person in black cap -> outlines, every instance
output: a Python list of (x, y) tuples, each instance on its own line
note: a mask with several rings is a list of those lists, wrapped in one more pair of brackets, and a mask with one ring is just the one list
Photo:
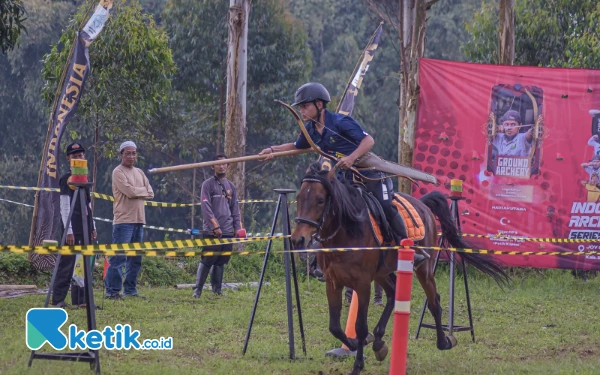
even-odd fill
[[(66, 239), (66, 245), (70, 245), (83, 244), (83, 221), (81, 217), (81, 210), (80, 201), (77, 200), (72, 216), (71, 222), (67, 223), (70, 208), (75, 191), (75, 187), (68, 184), (71, 176), (70, 163), (71, 159), (85, 159), (85, 149), (78, 143), (70, 143), (66, 149), (66, 158), (69, 165), (69, 171), (61, 177), (59, 182), (60, 192), (60, 209), (63, 226), (67, 232)], [(62, 255), (53, 288), (52, 299), (52, 305), (56, 307), (67, 307), (65, 300), (73, 274), (76, 261), (76, 255)], [(92, 218), (91, 203), (91, 199), (89, 189), (85, 188), (88, 205), (87, 223), (90, 243), (97, 238), (97, 234), (95, 224)], [(71, 299), (73, 305), (85, 306), (84, 289), (73, 282), (71, 285)]]
[[(349, 170), (353, 166), (357, 159), (371, 150), (375, 143), (374, 139), (370, 136), (356, 120), (344, 114), (327, 111), (326, 106), (331, 100), (329, 93), (321, 83), (310, 82), (303, 85), (296, 91), (293, 106), (299, 106), (303, 121), (307, 121), (306, 126), (308, 134), (314, 143), (320, 147), (322, 151), (338, 159), (336, 167), (342, 170), (341, 174), (344, 178), (361, 183), (379, 201), (393, 232), (395, 242), (399, 244), (400, 240), (408, 237), (403, 220), (392, 201), (394, 194), (391, 178), (379, 179), (384, 176), (381, 172), (373, 170), (362, 171), (362, 175), (370, 179), (362, 179), (353, 175)], [(301, 132), (295, 142), (269, 147), (263, 150), (258, 154), (266, 156), (264, 160), (272, 159), (271, 153), (301, 149), (306, 149), (312, 147)], [(414, 256), (414, 269), (418, 268), (430, 256), (424, 251), (418, 249)], [(323, 273), (319, 270), (315, 269), (315, 275)]]

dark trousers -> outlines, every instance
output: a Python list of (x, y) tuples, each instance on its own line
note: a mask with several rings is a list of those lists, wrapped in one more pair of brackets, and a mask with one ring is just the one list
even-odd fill
[[(105, 279), (106, 295), (111, 296), (119, 295), (123, 287), (123, 294), (131, 296), (137, 295), (137, 279), (141, 270), (142, 262), (142, 256), (132, 256), (118, 255), (109, 257), (109, 266), (107, 270)], [(112, 240), (114, 244), (134, 243), (143, 241), (143, 223), (133, 224), (126, 223), (124, 224), (113, 224)], [(123, 283), (123, 277), (122, 268), (125, 264), (125, 280)]]
[[(76, 259), (76, 255), (62, 255), (58, 267), (52, 294), (52, 304), (55, 305), (64, 301), (71, 285), (71, 299), (73, 305), (85, 304), (84, 288), (81, 288), (72, 281)], [(83, 244), (83, 234), (75, 234), (75, 244)]]
[[(393, 186), (391, 179), (388, 178), (381, 181), (364, 180), (364, 183), (366, 188), (380, 203), (385, 214), (387, 219), (390, 220), (394, 218), (398, 211), (393, 203), (393, 197), (394, 193)], [(387, 192), (387, 197), (384, 193), (385, 189)]]
[[(215, 265), (224, 265), (228, 263), (230, 259), (230, 256), (220, 256), (222, 255), (214, 256), (206, 256), (202, 255), (201, 263), (208, 267)], [(202, 252), (221, 252), (232, 251), (234, 245), (230, 244), (222, 244), (224, 245), (207, 246), (202, 248)], [(206, 239), (215, 239), (218, 238), (211, 234), (204, 233), (203, 238)], [(223, 234), (221, 238), (233, 238), (233, 235), (229, 235)]]

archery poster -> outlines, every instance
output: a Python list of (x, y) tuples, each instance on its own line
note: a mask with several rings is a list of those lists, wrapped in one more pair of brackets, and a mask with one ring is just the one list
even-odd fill
[[(414, 189), (415, 196), (421, 196), (433, 190), (449, 191), (450, 179), (463, 180), (463, 200), (459, 202), (462, 232), (488, 236), (488, 238), (467, 238), (473, 247), (509, 251), (566, 251), (582, 253), (578, 256), (499, 256), (504, 265), (547, 268), (600, 269), (600, 256), (585, 253), (600, 251), (600, 141), (599, 137), (600, 101), (600, 70), (544, 68), (486, 65), (422, 59), (419, 78), (420, 88), (414, 156), (414, 167), (437, 176), (442, 186), (423, 185)], [(582, 240), (598, 240), (598, 242), (577, 243), (529, 242), (518, 237)]]

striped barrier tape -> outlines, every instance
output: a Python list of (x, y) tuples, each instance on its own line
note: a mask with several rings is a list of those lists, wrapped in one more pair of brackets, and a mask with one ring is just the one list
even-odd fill
[(596, 243), (600, 242), (600, 239), (579, 239), (557, 238), (545, 238), (523, 237), (506, 236), (496, 235), (492, 236), (471, 234), (461, 234), (465, 237), (494, 239), (509, 240), (529, 242), (534, 242), (557, 243)]
[(229, 244), (255, 242), (269, 240), (279, 240), (290, 236), (265, 236), (263, 237), (233, 238), (211, 239), (193, 239), (162, 241), (163, 242), (153, 241), (140, 243), (108, 244), (79, 245), (55, 247), (31, 246), (0, 245), (0, 252), (4, 251), (24, 253), (33, 252), (47, 254), (49, 250), (51, 252), (68, 251), (78, 252), (89, 251), (118, 251), (123, 250), (130, 251), (153, 250), (162, 250), (186, 248), (191, 248)]
[[(190, 234), (191, 231), (188, 229), (183, 229), (171, 228), (159, 226), (144, 225), (144, 228), (147, 229), (157, 230), (170, 232)], [(0, 198), (0, 201), (3, 201), (32, 208), (35, 206), (24, 203), (9, 200)], [(103, 218), (93, 217), (94, 220), (104, 222), (112, 223), (114, 220)], [(261, 233), (257, 233), (253, 234), (248, 232), (247, 236), (250, 237), (254, 236), (255, 237), (261, 237), (262, 235)], [(282, 236), (282, 233), (278, 233), (277, 236)]]
[[(146, 201), (145, 205), (149, 206), (158, 207), (183, 207), (200, 206), (202, 202), (194, 203), (174, 203), (164, 202)], [(17, 190), (36, 191), (58, 192), (61, 191), (57, 188), (49, 188), (27, 187), (7, 185), (0, 185), (0, 188)], [(242, 204), (253, 203), (276, 203), (275, 200), (246, 199), (248, 200), (238, 200), (238, 203)], [(90, 193), (93, 197), (109, 201), (114, 201), (114, 197), (110, 195), (94, 192)], [(289, 201), (290, 204), (296, 203), (296, 201)]]
[[(488, 235), (470, 234), (462, 233), (463, 238), (464, 237), (505, 240), (509, 240), (529, 242), (560, 243), (599, 243), (600, 239), (579, 239), (557, 238), (545, 238), (523, 237), (519, 237), (495, 235), (492, 236)], [(201, 205), (201, 203), (191, 204), (185, 204), (161, 202), (149, 202), (151, 201), (145, 203), (150, 206), (171, 207), (180, 207), (196, 205)], [(45, 188), (23, 187), (4, 185), (0, 185), (0, 188), (9, 188), (27, 190), (59, 191), (57, 189)], [(273, 203), (276, 201), (270, 200), (240, 200), (239, 203)], [(113, 197), (105, 194), (95, 193), (91, 193), (96, 197), (103, 199), (115, 200)], [(30, 207), (34, 207), (27, 204), (12, 201), (4, 199), (0, 199), (0, 201), (4, 201)], [(149, 229), (167, 230), (165, 229), (158, 229), (163, 227), (154, 227)], [(186, 230), (175, 229), (174, 232), (180, 232)], [(296, 201), (289, 201), (288, 204), (296, 203)], [(105, 222), (107, 219), (98, 219)], [(440, 236), (442, 233), (438, 233)]]
[(3, 201), (15, 204), (24, 206), (33, 208), (35, 206), (24, 203), (14, 201), (6, 199), (4, 199), (0, 198), (0, 201)]
[[(286, 236), (273, 236), (271, 237), (256, 237), (245, 239), (212, 239), (194, 240), (166, 241), (162, 243), (154, 242), (123, 244), (51, 247), (7, 246), (0, 246), (0, 252), (23, 253), (34, 252), (40, 254), (52, 254), (73, 255), (79, 253), (85, 255), (105, 255), (109, 256), (120, 255), (135, 256), (139, 255), (148, 256), (171, 256), (188, 257), (200, 255), (207, 256), (215, 256), (250, 255), (265, 254), (266, 251), (244, 251), (240, 252), (232, 251), (219, 252), (207, 251), (185, 251), (169, 250), (175, 248), (191, 248), (218, 244), (251, 242), (286, 238)], [(365, 247), (289, 250), (290, 253), (304, 253), (361, 251), (411, 249), (419, 249), (488, 255), (535, 256), (577, 256), (600, 255), (600, 251), (576, 252), (527, 252), (492, 250), (488, 249), (431, 247), (415, 246), (389, 246), (387, 247)], [(286, 251), (272, 251), (275, 255)]]

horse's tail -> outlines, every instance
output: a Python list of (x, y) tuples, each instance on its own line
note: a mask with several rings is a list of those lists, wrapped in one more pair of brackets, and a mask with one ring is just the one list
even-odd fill
[[(420, 199), (433, 213), (438, 219), (441, 225), (442, 233), (443, 237), (447, 240), (451, 247), (460, 248), (470, 248), (470, 246), (459, 234), (456, 226), (452, 219), (447, 200), (443, 194), (437, 191), (434, 191), (427, 194)], [(509, 281), (509, 277), (502, 268), (499, 262), (488, 256), (479, 254), (461, 252), (460, 255), (465, 261), (484, 273), (490, 276), (500, 285), (504, 285)]]

